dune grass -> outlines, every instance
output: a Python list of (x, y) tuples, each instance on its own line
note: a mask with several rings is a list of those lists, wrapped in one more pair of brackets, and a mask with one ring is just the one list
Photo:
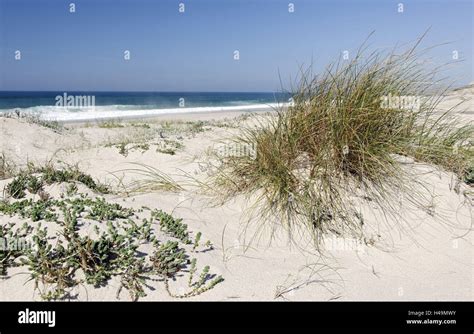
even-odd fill
[(184, 189), (167, 174), (152, 166), (140, 163), (130, 163), (133, 167), (117, 171), (136, 175), (142, 177), (123, 186), (126, 193), (136, 193), (160, 191), (178, 192)]
[(413, 203), (421, 203), (423, 199), (415, 178), (402, 164), (407, 158), (439, 166), (463, 178), (473, 166), (473, 126), (458, 124), (452, 109), (440, 114), (436, 110), (444, 91), (436, 90), (438, 69), (425, 69), (420, 61), (421, 53), (417, 51), (419, 40), (412, 48), (400, 53), (375, 52), (367, 55), (366, 47), (362, 46), (352, 61), (340, 60), (331, 64), (319, 75), (313, 75), (311, 68), (302, 71), (299, 83), (292, 93), (292, 102), (277, 109), (274, 115), (258, 120), (258, 124), (244, 129), (232, 140), (238, 145), (256, 147), (256, 156), (247, 155), (218, 157), (218, 167), (209, 181), (209, 187), (218, 191), (220, 198), (228, 199), (239, 194), (254, 195), (261, 222), (279, 222), (291, 232), (296, 225), (306, 227), (318, 242), (327, 232), (342, 235), (360, 235), (362, 226), (356, 196), (376, 203), (387, 214), (397, 215), (397, 209), (393, 205), (401, 193)]
[(14, 163), (7, 157), (5, 153), (2, 152), (0, 155), (0, 180), (6, 179), (10, 178), (15, 175), (16, 169), (16, 167)]

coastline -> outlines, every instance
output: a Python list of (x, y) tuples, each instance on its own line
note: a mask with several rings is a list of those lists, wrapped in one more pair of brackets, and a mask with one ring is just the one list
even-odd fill
[[(230, 109), (223, 109), (223, 107), (216, 107), (216, 110), (185, 110), (189, 108), (178, 109), (181, 111), (179, 112), (166, 112), (120, 116), (111, 115), (108, 117), (60, 120), (47, 120), (50, 121), (55, 121), (61, 124), (68, 125), (80, 125), (90, 123), (98, 123), (108, 121), (130, 122), (137, 121), (169, 121), (173, 120), (194, 121), (203, 120), (201, 121), (218, 120), (236, 117), (245, 114), (263, 114), (274, 110), (274, 106), (263, 106), (256, 108), (246, 108), (244, 105)], [(201, 108), (205, 109), (209, 108)]]
[(273, 103), (275, 104), (261, 104), (230, 106), (200, 107), (188, 108), (170, 108), (154, 109), (96, 110), (100, 108), (111, 108), (108, 106), (92, 108), (92, 110), (76, 111), (62, 111), (62, 108), (58, 108), (49, 106), (41, 106), (29, 108), (17, 108), (4, 110), (1, 114), (13, 115), (17, 112), (20, 118), (27, 116), (33, 116), (42, 121), (49, 122), (57, 122), (61, 124), (79, 124), (91, 122), (110, 121), (125, 121), (162, 119), (167, 120), (179, 118), (185, 120), (205, 119), (208, 120), (217, 117), (217, 118), (234, 117), (244, 113), (261, 113), (270, 112), (278, 108), (285, 107), (285, 104)]

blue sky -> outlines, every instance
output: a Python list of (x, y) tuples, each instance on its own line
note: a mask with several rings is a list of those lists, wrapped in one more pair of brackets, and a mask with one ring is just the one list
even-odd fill
[[(463, 62), (449, 69), (448, 75), (460, 85), (473, 80), (472, 46), (473, 40), (473, 5), (471, 0), (330, 0), (73, 0), (0, 0), (0, 90), (115, 91), (273, 91), (281, 89), (279, 72), (286, 89), (301, 65), (312, 61), (316, 70), (338, 57), (343, 50), (354, 51), (371, 32), (376, 31), (370, 40), (370, 48), (386, 48), (413, 41), (427, 29), (432, 28), (422, 45), (429, 46), (450, 42), (450, 44), (437, 47), (430, 54), (436, 63), (452, 62), (452, 52), (456, 49)], [(131, 52), (131, 60), (125, 61), (123, 57), (125, 49)], [(397, 13), (398, 2), (404, 2), (404, 13)], [(178, 13), (179, 2), (185, 3), (185, 13)], [(233, 50), (240, 50), (240, 60), (234, 61)], [(76, 12), (70, 14), (68, 5), (75, 2)], [(14, 59), (16, 49), (20, 50), (22, 59), (18, 61)], [(288, 13), (289, 2), (294, 3), (295, 13)]]

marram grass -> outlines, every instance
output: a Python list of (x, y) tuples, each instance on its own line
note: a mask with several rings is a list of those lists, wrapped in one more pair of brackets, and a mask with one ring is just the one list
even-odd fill
[[(436, 110), (444, 91), (436, 91), (438, 69), (426, 70), (420, 61), (421, 55), (415, 51), (418, 43), (412, 48), (400, 54), (376, 52), (367, 56), (363, 46), (352, 61), (341, 60), (328, 66), (321, 74), (313, 76), (310, 70), (301, 72), (301, 79), (292, 95), (291, 103), (276, 110), (275, 114), (266, 117), (256, 125), (246, 127), (232, 140), (238, 145), (256, 147), (256, 156), (247, 155), (218, 157), (217, 167), (208, 184), (209, 189), (217, 190), (220, 198), (228, 199), (240, 194), (252, 196), (261, 223), (274, 222), (285, 227), (291, 232), (296, 226), (312, 233), (317, 244), (326, 233), (349, 236), (361, 236), (363, 224), (355, 197), (364, 198), (376, 203), (386, 215), (399, 216), (395, 204), (401, 194), (414, 204), (420, 205), (425, 199), (417, 180), (403, 165), (402, 160), (407, 159), (436, 165), (453, 172), (462, 179), (471, 170), (474, 163), (472, 124), (460, 125), (451, 109), (441, 114)], [(413, 102), (407, 106), (400, 103), (407, 100)], [(393, 103), (386, 103), (391, 98)]]

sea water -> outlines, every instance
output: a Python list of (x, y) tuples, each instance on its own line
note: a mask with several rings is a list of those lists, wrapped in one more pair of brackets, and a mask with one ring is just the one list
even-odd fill
[(14, 111), (21, 114), (28, 113), (35, 114), (41, 118), (47, 120), (67, 121), (112, 118), (122, 118), (193, 112), (233, 111), (242, 110), (251, 111), (268, 109), (270, 110), (288, 102), (289, 95), (284, 93), (254, 92), (250, 93), (232, 92), (69, 92), (7, 92), (0, 92), (0, 113)]

